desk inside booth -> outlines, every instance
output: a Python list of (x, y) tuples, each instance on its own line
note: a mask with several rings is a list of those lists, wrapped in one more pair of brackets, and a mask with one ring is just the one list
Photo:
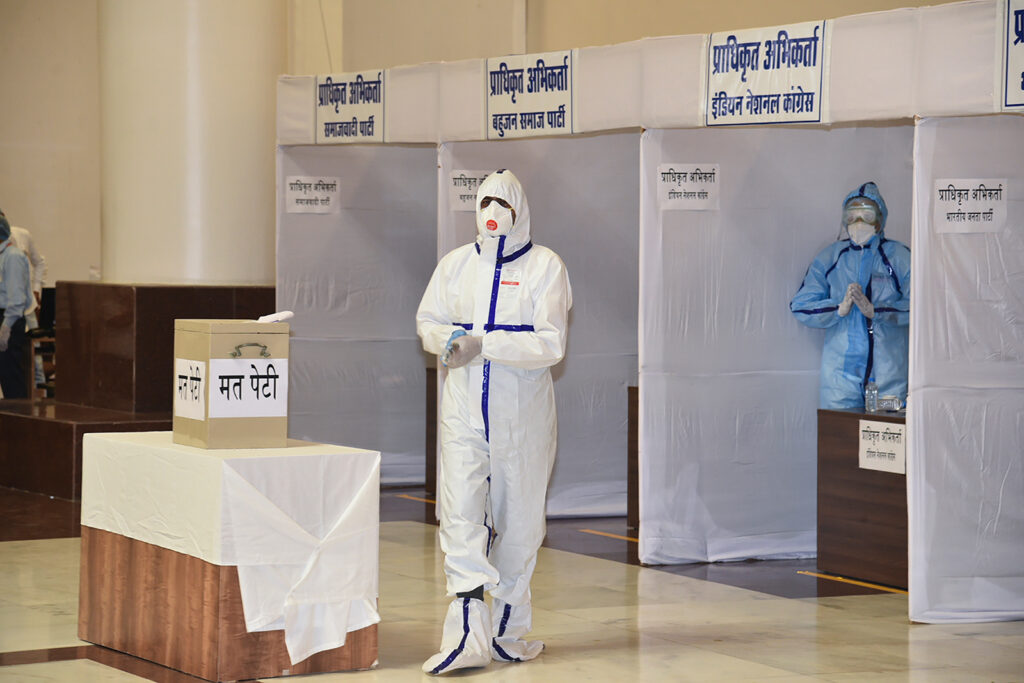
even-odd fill
[[(905, 469), (893, 455), (901, 444), (905, 452), (905, 413), (863, 413), (859, 411), (820, 409), (818, 415), (817, 567), (820, 571), (906, 589), (908, 583), (907, 536), (907, 494)], [(902, 444), (899, 443), (898, 433), (902, 433)]]
[(376, 662), (379, 511), (379, 452), (292, 440), (283, 448), (210, 450), (172, 443), (171, 431), (88, 435), (84, 444), (82, 504), (82, 555), (79, 636), (85, 640), (130, 653), (213, 681), (373, 667)]

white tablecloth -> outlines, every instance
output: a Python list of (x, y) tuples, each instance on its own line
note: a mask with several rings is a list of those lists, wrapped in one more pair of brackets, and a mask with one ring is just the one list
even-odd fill
[(379, 452), (292, 440), (286, 448), (209, 450), (173, 444), (171, 432), (87, 433), (83, 446), (82, 525), (112, 532), (202, 559), (215, 565), (237, 565), (246, 624), (249, 631), (284, 629), (290, 658), (294, 664), (317, 652), (344, 645), (347, 633), (378, 622)]

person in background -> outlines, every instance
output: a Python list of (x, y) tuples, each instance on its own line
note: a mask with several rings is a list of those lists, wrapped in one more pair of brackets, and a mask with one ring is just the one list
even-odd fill
[(875, 379), (879, 395), (900, 397), (901, 402), (906, 400), (908, 375), (910, 283), (910, 250), (905, 244), (885, 238), (884, 229), (888, 212), (883, 198), (875, 183), (867, 182), (852, 190), (843, 201), (840, 239), (820, 252), (809, 267), (802, 284), (790, 304), (791, 312), (802, 324), (826, 330), (820, 373), (820, 408), (864, 410), (864, 387), (870, 379)]
[[(47, 273), (46, 258), (39, 252), (30, 233), (27, 229), (16, 226), (11, 226), (11, 237), (14, 244), (28, 257), (30, 268), (30, 279), (33, 296), (29, 299), (29, 306), (25, 312), (26, 326), (26, 332), (38, 328), (38, 311), (41, 304), (41, 299), (43, 284)], [(42, 358), (38, 354), (35, 358), (34, 379), (37, 386), (46, 383)]]
[(31, 297), (30, 272), (29, 259), (12, 241), (10, 223), (0, 210), (0, 310), (0, 370), (0, 386), (4, 398), (27, 398), (29, 394), (28, 381), (28, 344), (25, 316)]
[[(545, 495), (555, 457), (557, 428), (551, 368), (564, 358), (572, 296), (565, 265), (554, 252), (531, 241), (529, 208), (522, 186), (512, 173), (504, 169), (488, 175), (477, 191), (477, 239), (452, 251), (440, 260), (423, 296), (416, 317), (418, 333), (427, 352), (441, 356), (448, 371), (441, 403), (439, 498), (440, 538), (450, 603), (444, 622), (440, 651), (425, 662), (422, 671), (435, 675), (496, 661), (521, 662), (536, 658), (543, 648), (542, 642), (524, 640), (532, 625), (530, 582), (545, 529)], [(485, 590), (492, 595), (491, 609), (484, 601)]]

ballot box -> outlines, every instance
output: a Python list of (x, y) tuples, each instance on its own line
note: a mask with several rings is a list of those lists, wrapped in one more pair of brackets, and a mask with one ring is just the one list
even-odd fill
[(379, 452), (292, 440), (282, 448), (208, 450), (174, 443), (171, 432), (152, 432), (87, 434), (84, 439), (79, 624), (80, 639), (137, 656), (210, 681), (228, 681), (296, 674), (373, 668), (377, 662), (379, 495)]
[(263, 323), (241, 320), (177, 319), (174, 331), (174, 387), (173, 434), (175, 443), (206, 448), (243, 448), (284, 447), (287, 437), (288, 341), (289, 325), (285, 323)]

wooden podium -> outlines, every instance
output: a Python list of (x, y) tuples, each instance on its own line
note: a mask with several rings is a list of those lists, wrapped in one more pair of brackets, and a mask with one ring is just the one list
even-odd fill
[(818, 413), (818, 473), (817, 522), (818, 570), (905, 589), (908, 582), (906, 475), (860, 468), (858, 456), (858, 428), (861, 419), (905, 425), (904, 415), (821, 409)]

